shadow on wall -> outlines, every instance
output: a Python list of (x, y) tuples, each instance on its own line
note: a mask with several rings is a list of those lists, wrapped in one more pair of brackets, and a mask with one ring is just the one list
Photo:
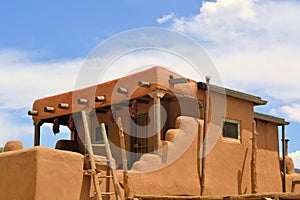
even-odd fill
[(243, 193), (242, 190), (242, 181), (245, 168), (245, 165), (248, 153), (248, 147), (245, 152), (243, 162), (242, 169), (238, 171), (237, 179), (238, 185), (237, 183), (238, 187), (238, 193), (239, 195), (244, 194), (248, 193), (247, 192), (247, 186), (244, 191)]

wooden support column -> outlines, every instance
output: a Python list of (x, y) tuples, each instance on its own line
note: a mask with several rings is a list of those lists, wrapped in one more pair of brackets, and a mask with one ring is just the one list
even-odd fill
[(283, 173), (282, 186), (283, 192), (286, 192), (286, 163), (285, 159), (286, 151), (285, 153), (286, 149), (285, 136), (285, 125), (282, 125), (282, 150), (283, 166)]
[(200, 186), (201, 188), (200, 192), (200, 196), (202, 196), (204, 195), (205, 183), (205, 176), (206, 158), (205, 160), (206, 152), (206, 140), (205, 140), (208, 130), (208, 119), (210, 107), (209, 108), (210, 102), (210, 76), (206, 76), (206, 90), (205, 94), (204, 113), (204, 118), (203, 133), (202, 144), (202, 148), (201, 165), (202, 165), (201, 172), (202, 178), (201, 176), (200, 182)]
[(285, 139), (285, 156), (288, 156), (288, 143), (290, 140), (289, 139)]
[(251, 190), (252, 194), (257, 193), (257, 177), (256, 164), (257, 146), (257, 135), (258, 135), (256, 127), (256, 121), (253, 121), (252, 128), (252, 151), (251, 168)]
[(40, 128), (43, 123), (40, 121), (34, 121), (34, 146), (40, 146)]
[(154, 130), (156, 134), (156, 138), (154, 142), (154, 150), (159, 154), (161, 138), (161, 103), (160, 99), (164, 97), (165, 93), (164, 91), (158, 90), (154, 92), (150, 94), (149, 94), (154, 100)]

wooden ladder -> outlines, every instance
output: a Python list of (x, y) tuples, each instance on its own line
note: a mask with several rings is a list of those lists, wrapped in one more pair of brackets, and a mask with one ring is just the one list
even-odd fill
[[(97, 200), (102, 200), (102, 196), (113, 195), (115, 195), (117, 200), (121, 200), (119, 187), (118, 184), (117, 178), (113, 169), (112, 168), (113, 159), (109, 144), (105, 127), (104, 123), (101, 123), (100, 126), (104, 144), (92, 144), (90, 135), (90, 131), (88, 122), (87, 113), (86, 111), (81, 111), (84, 130), (86, 148), (90, 161), (90, 169), (86, 170), (85, 169), (85, 174), (91, 175), (94, 185), (95, 189), (94, 194)], [(93, 146), (98, 146), (105, 147), (106, 157), (108, 159), (102, 160), (98, 160), (101, 162), (106, 162), (108, 168), (106, 174), (104, 175), (101, 174), (101, 170), (99, 173), (96, 169), (96, 163), (94, 154), (93, 150)], [(113, 179), (114, 191), (110, 192), (106, 191), (107, 192), (101, 192), (100, 186), (99, 179), (108, 179), (107, 184), (110, 179)], [(111, 172), (111, 176), (109, 172), (109, 170)], [(109, 188), (106, 189), (109, 190)]]

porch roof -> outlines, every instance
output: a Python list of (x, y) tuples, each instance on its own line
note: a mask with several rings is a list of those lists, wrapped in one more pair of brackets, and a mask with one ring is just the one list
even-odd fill
[[(149, 69), (114, 80), (89, 87), (60, 94), (36, 100), (33, 105), (32, 111), (36, 111), (32, 116), (33, 120), (36, 121), (54, 118), (60, 116), (68, 115), (89, 108), (100, 108), (124, 101), (128, 101), (131, 99), (141, 98), (146, 96), (150, 93), (152, 93), (158, 90), (164, 91), (168, 93), (179, 94), (187, 97), (191, 97), (197, 95), (198, 100), (201, 96), (196, 81), (186, 78), (164, 68), (156, 66)], [(252, 102), (255, 105), (263, 105), (268, 103), (259, 97), (217, 86), (211, 85), (211, 91), (221, 93), (225, 91), (226, 95)], [(190, 84), (172, 84), (170, 80), (171, 78), (185, 80)], [(142, 87), (138, 85), (139, 81), (150, 82), (150, 86), (146, 87)], [(105, 96), (105, 101), (95, 101), (95, 96)], [(87, 104), (80, 104), (77, 99), (82, 99), (87, 100)], [(127, 89), (127, 92), (118, 92), (119, 88)], [(62, 108), (61, 104), (68, 105)], [(51, 109), (47, 111), (47, 107)]]

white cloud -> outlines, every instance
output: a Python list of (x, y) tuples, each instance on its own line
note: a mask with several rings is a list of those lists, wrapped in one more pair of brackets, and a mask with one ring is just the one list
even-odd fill
[(215, 63), (221, 75), (226, 86), (246, 91), (260, 91), (260, 94), (291, 102), (300, 99), (300, 81), (299, 77), (300, 73), (299, 55), (300, 49), (300, 29), (298, 25), (300, 18), (299, 12), (300, 8), (300, 2), (295, 1), (247, 0), (243, 1), (229, 0), (218, 0), (215, 2), (204, 2), (197, 15), (188, 17), (174, 17), (171, 27), (174, 29), (192, 36), (202, 43)]
[(157, 23), (161, 24), (166, 22), (170, 20), (174, 17), (175, 17), (175, 14), (174, 13), (170, 13), (166, 15), (165, 15), (160, 18), (157, 18)]
[(295, 168), (300, 169), (300, 151), (296, 151), (289, 154), (289, 156), (293, 159)]
[(34, 57), (39, 55), (35, 53), (32, 54), (21, 51), (8, 49), (0, 50), (0, 114), (0, 146), (4, 145), (7, 140), (27, 140), (22, 142), (27, 146), (32, 142), (26, 141), (33, 136), (33, 126), (29, 116), (27, 116), (27, 110), (30, 110), (35, 99), (44, 97), (67, 91), (74, 89), (74, 85), (77, 75), (82, 63), (82, 59), (67, 60), (61, 61), (54, 61), (44, 62), (34, 61)]
[(217, 17), (220, 13), (224, 16), (225, 15), (237, 16), (237, 17), (242, 19), (251, 20), (255, 17), (255, 13), (253, 10), (253, 2), (250, 0), (239, 1), (233, 0), (220, 0), (216, 2), (218, 3), (209, 2), (205, 2), (201, 8), (201, 13), (205, 16), (211, 16), (216, 15)]
[(215, 47), (220, 48), (220, 45), (229, 46), (231, 50), (237, 50), (241, 48), (261, 47), (272, 46), (275, 44), (285, 44), (288, 42), (295, 45), (294, 42), (300, 43), (299, 42), (298, 38), (300, 31), (297, 24), (300, 19), (298, 12), (300, 8), (300, 3), (295, 1), (276, 1), (276, 2), (268, 0), (264, 1), (260, 0), (246, 0), (242, 1), (230, 0), (218, 0), (215, 2), (204, 2), (202, 6), (199, 10), (199, 14), (195, 16), (189, 17), (173, 18), (173, 23), (172, 27), (176, 30), (183, 31), (197, 38), (218, 46)]
[(291, 105), (286, 105), (281, 107), (280, 110), (283, 113), (287, 116), (288, 120), (300, 123), (300, 104), (293, 104)]
[[(0, 147), (5, 145), (6, 141), (11, 140), (18, 140), (22, 139), (22, 137), (32, 134), (33, 134), (33, 128), (32, 123), (25, 124), (19, 122), (20, 118), (25, 117), (23, 116), (15, 116), (9, 112), (2, 110), (0, 116)], [(26, 114), (25, 112), (24, 115)]]
[(14, 108), (12, 109), (30, 107), (35, 99), (54, 94), (67, 91), (73, 89), (77, 74), (81, 66), (82, 59), (67, 60), (61, 61), (37, 62), (31, 60), (31, 56), (22, 51), (2, 50), (0, 53), (0, 85), (1, 89), (0, 94), (0, 108)]
[(218, 55), (213, 56), (213, 59), (221, 75), (224, 82), (227, 86), (248, 91), (259, 90), (261, 94), (275, 98), (284, 101), (292, 101), (296, 99), (300, 99), (300, 79), (298, 78), (300, 74), (300, 65), (298, 61), (298, 49), (296, 48), (274, 47), (273, 49), (242, 52), (228, 53), (222, 56)]

